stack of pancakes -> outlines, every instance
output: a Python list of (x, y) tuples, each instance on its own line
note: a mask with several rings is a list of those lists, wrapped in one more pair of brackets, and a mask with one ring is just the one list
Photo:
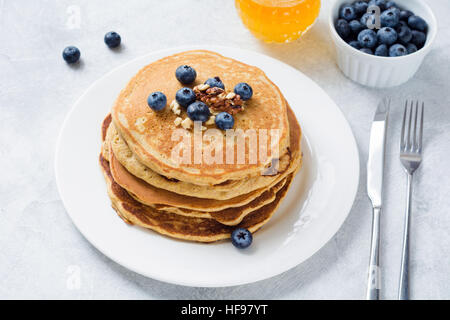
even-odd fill
[[(109, 194), (113, 207), (125, 222), (141, 226), (171, 237), (193, 241), (210, 242), (228, 238), (235, 228), (242, 227), (254, 232), (267, 223), (286, 194), (294, 176), (300, 168), (302, 156), (300, 142), (301, 130), (294, 114), (279, 90), (261, 70), (210, 51), (196, 50), (181, 53), (161, 59), (145, 67), (137, 73), (119, 95), (109, 115), (105, 119), (102, 126), (102, 151), (100, 155), (100, 164), (106, 180)], [(252, 98), (245, 103), (245, 110), (234, 115), (235, 124), (233, 129), (276, 130), (279, 134), (270, 138), (269, 152), (264, 161), (250, 162), (250, 147), (247, 140), (244, 150), (234, 147), (232, 151), (236, 161), (240, 152), (244, 152), (244, 162), (228, 161), (208, 163), (194, 158), (195, 149), (203, 152), (211, 144), (194, 142), (194, 130), (181, 128), (173, 121), (178, 117), (186, 117), (185, 111), (178, 115), (173, 112), (169, 106), (160, 111), (154, 111), (147, 106), (147, 97), (151, 92), (160, 91), (166, 95), (169, 103), (174, 99), (176, 91), (184, 86), (176, 80), (174, 73), (177, 67), (185, 64), (193, 67), (198, 73), (193, 87), (214, 76), (219, 76), (227, 90), (231, 91), (238, 82), (245, 82), (251, 85), (254, 93)], [(192, 147), (191, 161), (187, 163), (174, 162), (173, 151), (181, 142), (172, 136), (176, 130), (183, 130)], [(223, 130), (223, 155), (226, 151), (226, 135)], [(270, 152), (271, 145), (276, 145), (279, 152)], [(212, 124), (205, 129), (218, 129)]]

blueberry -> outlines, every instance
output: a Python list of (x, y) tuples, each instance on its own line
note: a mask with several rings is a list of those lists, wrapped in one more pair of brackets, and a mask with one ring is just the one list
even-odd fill
[(208, 120), (210, 116), (210, 111), (207, 105), (204, 103), (200, 101), (196, 101), (189, 105), (187, 109), (187, 114), (189, 118), (193, 121), (199, 121), (204, 122)]
[(370, 18), (370, 23), (373, 25), (375, 24), (375, 17), (373, 13), (366, 13), (361, 17), (360, 21), (364, 26), (369, 27), (368, 22), (369, 24), (369, 21), (368, 21)]
[(398, 36), (396, 31), (392, 28), (388, 27), (385, 27), (378, 30), (377, 34), (378, 42), (381, 44), (391, 45), (395, 43), (397, 40)]
[(392, 57), (396, 57), (403, 56), (408, 54), (407, 50), (403, 45), (399, 44), (394, 44), (396, 45), (391, 46), (389, 50), (389, 56)]
[(349, 24), (346, 20), (342, 19), (339, 19), (336, 24), (336, 30), (339, 35), (342, 39), (345, 39), (350, 35), (351, 31)]
[(400, 14), (397, 8), (391, 8), (381, 13), (380, 18), (381, 26), (384, 27), (394, 27), (399, 23), (400, 19)]
[(405, 20), (407, 21), (410, 16), (414, 15), (413, 12), (412, 12), (408, 10), (401, 10), (400, 14), (400, 18), (401, 20)]
[(360, 51), (365, 53), (368, 54), (373, 55), (373, 51), (371, 49), (367, 48), (361, 48)]
[(416, 52), (418, 50), (417, 46), (412, 43), (408, 43), (406, 46), (406, 48), (408, 52), (408, 54), (410, 54)]
[(105, 44), (110, 48), (114, 48), (118, 47), (121, 43), (121, 38), (119, 34), (113, 31), (112, 31), (105, 34), (104, 39)]
[(375, 32), (375, 31), (369, 29), (365, 29), (358, 34), (358, 40), (362, 48), (373, 48), (376, 46), (377, 42), (377, 35)]
[(63, 58), (66, 62), (70, 64), (75, 63), (79, 60), (81, 53), (80, 55), (80, 51), (77, 47), (71, 46), (69, 46), (64, 49), (62, 54)]
[(234, 93), (240, 95), (241, 99), (245, 101), (245, 100), (249, 100), (252, 97), (253, 93), (251, 86), (246, 83), (238, 83), (234, 88)]
[(398, 8), (397, 4), (393, 1), (388, 1), (386, 4), (386, 8), (388, 9), (392, 7), (397, 8)]
[(424, 32), (427, 30), (428, 26), (425, 20), (418, 16), (414, 15), (413, 15), (408, 18), (408, 25), (413, 29)]
[(185, 87), (180, 89), (176, 92), (176, 101), (183, 107), (187, 108), (191, 103), (195, 102), (196, 98), (196, 96), (193, 90), (189, 88)]
[(422, 48), (424, 45), (426, 41), (426, 37), (425, 33), (419, 31), (413, 30), (412, 31), (412, 38), (410, 42), (417, 46), (418, 49)]
[(363, 1), (357, 1), (353, 3), (353, 6), (358, 17), (359, 16), (360, 16), (367, 12), (368, 4), (367, 2)]
[(386, 57), (388, 56), (388, 46), (385, 44), (381, 44), (375, 49), (375, 53), (373, 53), (377, 56), (381, 56)]
[(217, 77), (207, 79), (205, 82), (205, 84), (207, 84), (211, 87), (218, 87), (222, 89), (225, 89), (225, 87), (223, 83), (220, 78), (216, 76)]
[(355, 40), (351, 41), (348, 44), (356, 49), (359, 49), (357, 50), (361, 49), (361, 46), (359, 42)]
[(253, 239), (252, 235), (250, 231), (244, 228), (236, 228), (231, 234), (231, 239), (232, 243), (236, 248), (243, 249), (249, 247), (251, 244)]
[(159, 111), (163, 109), (166, 105), (167, 103), (167, 99), (165, 95), (161, 92), (153, 92), (148, 96), (147, 101), (149, 107), (155, 111)]
[(401, 44), (406, 44), (410, 42), (412, 38), (412, 33), (409, 27), (405, 25), (401, 25), (401, 26), (397, 28), (398, 38)]
[(192, 84), (195, 80), (197, 75), (195, 69), (190, 66), (186, 65), (181, 65), (176, 69), (175, 74), (178, 81), (185, 85)]
[(222, 130), (225, 130), (233, 128), (234, 124), (234, 119), (232, 115), (226, 112), (220, 112), (215, 118), (215, 123), (218, 128)]
[(380, 9), (382, 11), (386, 9), (386, 1), (384, 0), (371, 0), (368, 5), (369, 7), (372, 6), (378, 6)]
[(366, 27), (366, 26), (361, 23), (360, 21), (356, 20), (352, 20), (351, 22), (350, 20), (349, 26), (352, 32), (357, 35), (361, 31), (367, 28)]
[(356, 12), (353, 6), (347, 4), (341, 7), (339, 17), (348, 21), (350, 21), (356, 18)]

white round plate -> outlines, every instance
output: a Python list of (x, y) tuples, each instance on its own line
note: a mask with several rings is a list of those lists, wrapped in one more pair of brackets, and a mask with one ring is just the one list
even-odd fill
[[(322, 89), (299, 71), (279, 61), (264, 55), (235, 48), (211, 46), (176, 48), (152, 53), (134, 60), (114, 70), (94, 83), (75, 104), (64, 122), (57, 145), (55, 163), (56, 181), (62, 200), (69, 215), (79, 230), (97, 249), (116, 262), (140, 274), (166, 282), (190, 286), (213, 287), (238, 285), (253, 282), (271, 277), (286, 271), (304, 261), (321, 248), (338, 230), (350, 211), (356, 194), (359, 178), (359, 160), (357, 147), (351, 130), (340, 110)], [(208, 49), (261, 68), (282, 91), (301, 124), (304, 136), (303, 140), (304, 164), (282, 204), (268, 224), (255, 234), (252, 246), (246, 250), (238, 250), (228, 241), (206, 244), (175, 240), (145, 229), (125, 224), (112, 209), (98, 161), (100, 149), (100, 126), (120, 91), (140, 68), (162, 57), (190, 49)]]

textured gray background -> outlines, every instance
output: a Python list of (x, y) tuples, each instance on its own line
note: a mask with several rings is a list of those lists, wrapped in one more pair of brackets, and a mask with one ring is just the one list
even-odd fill
[[(320, 18), (312, 30), (301, 40), (290, 44), (264, 44), (253, 38), (240, 22), (232, 0), (110, 1), (70, 1), (0, 0), (0, 162), (1, 174), (0, 197), (0, 298), (108, 298), (191, 299), (204, 298), (359, 299), (364, 298), (371, 218), (370, 206), (365, 193), (365, 175), (370, 123), (377, 103), (385, 94), (394, 97), (387, 150), (386, 206), (382, 219), (381, 259), (383, 276), (383, 298), (395, 298), (399, 271), (403, 214), (405, 195), (405, 178), (398, 159), (398, 146), (402, 101), (408, 97), (426, 100), (425, 159), (417, 175), (412, 226), (411, 286), (413, 298), (450, 299), (450, 213), (450, 172), (446, 165), (450, 156), (450, 100), (449, 96), (450, 64), (450, 8), (448, 0), (429, 0), (441, 27), (434, 48), (414, 78), (405, 85), (390, 90), (377, 90), (361, 87), (345, 78), (335, 64), (326, 22), (329, 0), (324, 0)], [(359, 191), (352, 211), (343, 226), (330, 242), (308, 261), (277, 277), (246, 286), (212, 289), (175, 286), (143, 277), (114, 263), (91, 246), (71, 223), (60, 200), (55, 184), (53, 165), (56, 138), (64, 118), (73, 103), (94, 81), (112, 69), (134, 58), (152, 51), (175, 46), (206, 43), (239, 47), (262, 52), (294, 66), (320, 84), (343, 110), (355, 134), (361, 155), (361, 178)], [(62, 48), (74, 44), (82, 50), (82, 63), (77, 67), (68, 67), (61, 57)], [(103, 34), (114, 29), (123, 37), (123, 47), (117, 51), (111, 51), (103, 44)], [(80, 269), (81, 283), (79, 289), (67, 285), (73, 266)], [(80, 10), (80, 28), (71, 29), (70, 16), (71, 6)]]

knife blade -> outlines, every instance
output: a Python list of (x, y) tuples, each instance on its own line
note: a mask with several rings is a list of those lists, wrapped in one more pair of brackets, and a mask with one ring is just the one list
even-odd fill
[(367, 292), (366, 297), (369, 300), (378, 300), (380, 293), (380, 281), (379, 254), (380, 232), (380, 217), (382, 205), (383, 180), (386, 137), (390, 100), (385, 98), (378, 105), (371, 128), (368, 162), (367, 165), (367, 193), (372, 203), (373, 209), (371, 244)]
[(385, 140), (390, 101), (391, 100), (385, 98), (378, 105), (371, 128), (369, 151), (367, 166), (367, 193), (374, 207), (381, 207), (382, 203), (383, 176), (385, 152)]

